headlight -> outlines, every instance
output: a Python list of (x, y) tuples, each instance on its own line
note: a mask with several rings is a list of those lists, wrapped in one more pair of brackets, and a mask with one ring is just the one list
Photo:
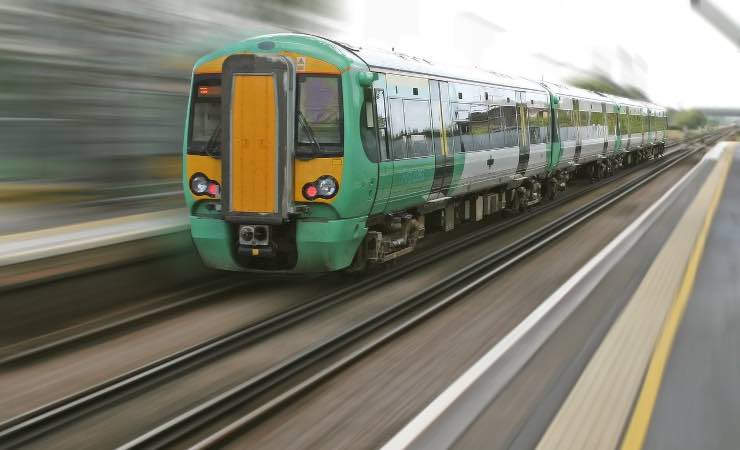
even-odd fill
[(330, 175), (324, 175), (317, 180), (303, 185), (303, 196), (308, 200), (315, 200), (319, 198), (327, 199), (334, 198), (339, 190), (339, 184), (336, 178)]
[(324, 198), (331, 198), (337, 195), (337, 190), (339, 189), (339, 185), (337, 184), (337, 180), (333, 177), (329, 175), (325, 175), (319, 179), (316, 183), (316, 188), (319, 192), (319, 197)]
[(191, 177), (190, 182), (190, 188), (193, 193), (197, 195), (203, 195), (207, 193), (209, 184), (209, 180), (204, 174), (200, 173), (196, 173)]

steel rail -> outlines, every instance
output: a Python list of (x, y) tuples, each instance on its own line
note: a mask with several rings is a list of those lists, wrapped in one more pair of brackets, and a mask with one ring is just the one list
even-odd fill
[(85, 341), (98, 338), (104, 335), (124, 329), (154, 318), (213, 298), (250, 284), (250, 281), (232, 281), (224, 285), (224, 279), (207, 281), (186, 289), (160, 296), (148, 301), (152, 303), (163, 303), (162, 299), (173, 298), (178, 300), (120, 318), (80, 332), (68, 335), (56, 340), (47, 342), (12, 353), (8, 349), (21, 346), (26, 340), (0, 348), (0, 369), (5, 369), (9, 366), (20, 364), (31, 358), (36, 358), (47, 353), (83, 343)]

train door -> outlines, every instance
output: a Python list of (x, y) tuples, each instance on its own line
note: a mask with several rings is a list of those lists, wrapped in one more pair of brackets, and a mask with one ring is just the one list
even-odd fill
[(435, 159), (435, 170), (431, 193), (431, 198), (446, 196), (452, 180), (454, 165), (454, 156), (450, 140), (452, 139), (451, 132), (452, 119), (450, 115), (449, 88), (448, 83), (434, 80), (430, 80), (430, 87), (432, 107), (432, 140)]
[(599, 108), (601, 112), (601, 122), (602, 123), (598, 124), (602, 134), (603, 140), (602, 154), (606, 154), (609, 147), (609, 121), (607, 111), (607, 105), (601, 102)]
[(619, 114), (619, 133), (621, 137), (621, 143), (623, 151), (630, 151), (630, 128), (628, 109), (627, 105), (620, 105)]
[(376, 195), (371, 214), (378, 214), (385, 210), (392, 187), (394, 167), (394, 163), (391, 157), (388, 141), (388, 118), (385, 91), (385, 83), (383, 77), (375, 82), (372, 90), (373, 98), (373, 109), (375, 116), (378, 144), (379, 142), (378, 181)]
[(288, 216), (288, 199), (292, 198), (292, 184), (287, 182), (292, 170), (292, 161), (287, 159), (288, 105), (292, 104), (295, 94), (287, 80), (293, 79), (295, 71), (289, 60), (283, 56), (261, 55), (233, 55), (224, 60), (222, 80), (222, 110), (224, 151), (221, 158), (223, 179), (222, 201), (225, 207), (224, 217), (231, 222), (280, 223)]
[(576, 144), (573, 160), (574, 163), (578, 163), (580, 156), (582, 145), (581, 117), (580, 110), (580, 104), (579, 100), (574, 98), (573, 101), (573, 126), (576, 132), (575, 137), (575, 146)]
[(393, 159), (393, 178), (391, 190), (386, 207), (386, 212), (393, 212), (420, 205), (427, 201), (431, 191), (435, 173), (435, 160), (432, 143), (432, 112), (429, 80), (425, 78), (395, 75), (386, 75), (387, 108), (389, 121), (389, 141), (390, 153)]
[(523, 175), (526, 171), (529, 161), (530, 152), (527, 114), (526, 95), (524, 91), (516, 91), (516, 97), (519, 131), (519, 158), (516, 173)]

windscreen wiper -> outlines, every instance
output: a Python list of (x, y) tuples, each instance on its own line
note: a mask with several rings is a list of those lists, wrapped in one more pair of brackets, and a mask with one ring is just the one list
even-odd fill
[(315, 154), (321, 154), (321, 148), (315, 136), (311, 127), (302, 111), (298, 110), (297, 114), (299, 122), (305, 131), (312, 143), (315, 148)]
[(219, 122), (210, 137), (205, 147), (205, 153), (210, 156), (214, 157), (218, 157), (220, 154), (220, 152), (215, 152), (217, 143), (220, 143), (220, 139), (221, 131), (221, 122)]

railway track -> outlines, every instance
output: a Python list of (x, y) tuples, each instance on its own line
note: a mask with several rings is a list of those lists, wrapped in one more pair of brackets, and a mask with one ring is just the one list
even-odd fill
[[(311, 387), (398, 334), (463, 296), (468, 292), (582, 222), (677, 163), (692, 152), (688, 150), (669, 155), (653, 163), (654, 167), (644, 176), (639, 178), (493, 254), (464, 268), (413, 296), (349, 329), (327, 342), (323, 342), (179, 416), (128, 443), (129, 448), (147, 447), (165, 445), (221, 417), (227, 412), (284, 381), (321, 362), (324, 358), (386, 326), (399, 322), (390, 331), (323, 369), (317, 371), (315, 375), (293, 386), (233, 424), (224, 428), (201, 444), (210, 445), (227, 438)], [(0, 424), (0, 441), (2, 446), (16, 446), (27, 442), (49, 430), (57, 428), (82, 416), (101, 409), (119, 399), (139, 392), (273, 334), (329, 308), (418, 269), (432, 259), (480, 241), (603, 185), (599, 183), (577, 193), (570, 194), (530, 212), (421, 253), (396, 266), (393, 271), (378, 273), (327, 296), (317, 298), (296, 308), (169, 356), (123, 375)], [(604, 181), (611, 182), (647, 167), (643, 164)]]
[[(211, 280), (185, 291), (166, 296), (171, 297), (172, 301), (165, 302), (160, 306), (119, 319), (52, 341), (47, 341), (31, 347), (23, 342), (0, 348), (0, 368), (25, 362), (26, 360), (96, 339), (116, 331), (122, 330), (188, 306), (214, 298), (244, 286), (246, 282), (227, 279), (223, 281), (217, 281), (218, 287), (213, 287), (209, 294), (203, 290), (214, 284)], [(555, 201), (536, 207), (531, 211), (491, 227), (490, 225), (479, 232), (473, 232), (431, 249), (420, 250), (418, 253), (406, 258), (402, 267), (394, 266), (395, 275), (384, 274), (380, 277), (375, 277), (350, 286), (348, 290), (372, 288), (383, 282), (403, 275), (418, 268), (431, 258), (440, 256), (466, 245), (470, 245), (493, 234), (501, 232), (527, 220), (533, 216), (550, 210), (602, 186), (606, 183), (615, 182), (643, 168), (644, 164), (624, 170), (602, 182), (568, 194), (563, 194)], [(668, 148), (680, 145), (687, 145), (703, 137), (699, 136), (686, 141), (669, 144)]]
[(55, 340), (43, 340), (35, 345), (29, 345), (28, 341), (23, 341), (0, 348), (0, 369), (6, 369), (34, 358), (42, 357), (46, 354), (102, 338), (107, 335), (120, 331), (174, 312), (203, 302), (234, 291), (251, 283), (247, 281), (239, 281), (220, 277), (215, 280), (208, 280), (196, 286), (155, 298), (150, 301), (154, 306), (129, 314), (74, 333), (67, 334)]
[[(320, 343), (252, 378), (202, 403), (123, 445), (123, 449), (156, 448), (183, 444), (179, 440), (202, 429), (209, 428), (236, 408), (249, 402), (284, 382), (288, 382), (281, 392), (214, 432), (191, 447), (197, 449), (218, 447), (296, 399), (316, 386), (401, 334), (406, 332), (441, 310), (460, 300), (501, 273), (644, 185), (701, 148), (697, 148), (668, 158), (645, 174), (542, 227), (497, 252), (473, 262), (415, 294), (370, 317), (328, 341)], [(344, 356), (319, 368), (315, 367), (335, 354), (345, 351)], [(314, 374), (296, 383), (288, 381), (305, 371)], [(371, 335), (368, 341), (347, 352), (348, 347)], [(383, 332), (376, 336), (372, 334), (382, 328)]]

